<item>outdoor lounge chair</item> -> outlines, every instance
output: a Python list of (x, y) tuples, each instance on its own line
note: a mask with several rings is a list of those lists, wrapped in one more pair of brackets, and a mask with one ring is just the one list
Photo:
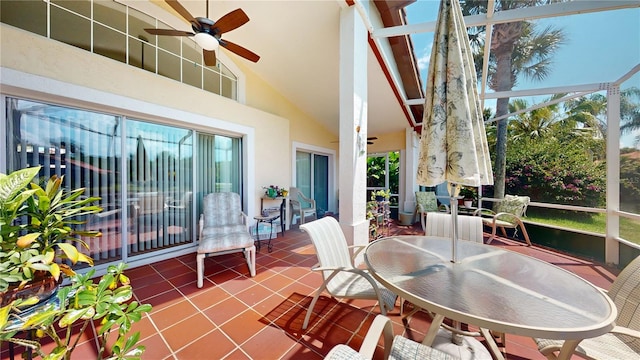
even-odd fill
[(384, 359), (398, 360), (411, 359), (427, 359), (452, 360), (456, 358), (448, 354), (398, 335), (394, 337), (392, 323), (388, 317), (381, 315), (377, 315), (366, 334), (359, 351), (356, 351), (347, 345), (341, 344), (334, 346), (324, 359), (333, 360), (359, 360), (372, 359), (374, 355), (380, 336), (383, 336), (384, 342)]
[(505, 198), (493, 204), (493, 210), (485, 209), (477, 209), (473, 215), (483, 215), (482, 219), (483, 223), (492, 229), (491, 235), (487, 241), (489, 245), (495, 237), (497, 228), (501, 229), (503, 236), (507, 236), (505, 228), (510, 228), (514, 229), (514, 238), (517, 234), (518, 227), (521, 228), (523, 235), (528, 246), (531, 246), (531, 242), (523, 221), (521, 219), (525, 213), (530, 200), (528, 196), (505, 195)]
[[(618, 311), (614, 329), (602, 336), (582, 340), (573, 353), (587, 359), (640, 359), (640, 255), (623, 269), (623, 270), (612, 284), (610, 289), (607, 293), (615, 304)], [(555, 353), (559, 351), (564, 342), (558, 340), (534, 339), (538, 346), (538, 350), (549, 359), (556, 359)]]
[[(307, 311), (302, 328), (306, 329), (315, 305), (322, 292), (326, 290), (330, 295), (336, 298), (359, 299), (369, 299), (378, 301), (381, 313), (385, 316), (387, 311), (394, 308), (397, 296), (377, 282), (366, 270), (355, 267), (353, 261), (356, 255), (366, 247), (362, 246), (349, 247), (341, 227), (336, 219), (332, 217), (326, 217), (301, 225), (301, 229), (309, 234), (316, 251), (319, 263), (310, 270), (322, 272), (323, 278), (323, 283), (318, 289)], [(352, 257), (350, 254), (350, 248), (356, 249)]]
[(243, 213), (241, 208), (240, 197), (237, 193), (227, 192), (207, 194), (203, 199), (203, 211), (199, 223), (200, 228), (199, 245), (197, 252), (197, 287), (203, 287), (204, 257), (222, 255), (237, 252), (243, 252), (247, 262), (251, 277), (255, 276), (255, 257), (256, 249), (252, 238), (247, 227), (247, 215)]

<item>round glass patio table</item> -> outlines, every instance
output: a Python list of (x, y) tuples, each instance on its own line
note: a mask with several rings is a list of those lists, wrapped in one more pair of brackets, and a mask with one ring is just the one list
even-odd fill
[(604, 292), (575, 274), (543, 261), (498, 247), (466, 241), (457, 241), (457, 262), (451, 262), (451, 239), (446, 238), (419, 236), (395, 236), (379, 239), (370, 243), (365, 250), (365, 261), (372, 275), (388, 288), (417, 306), (436, 314), (423, 343), (430, 346), (443, 319), (447, 318), (479, 327), (486, 338), (488, 334), (486, 329), (529, 337), (566, 340), (560, 356), (568, 359), (580, 340), (605, 334), (613, 328), (617, 312), (614, 304)]

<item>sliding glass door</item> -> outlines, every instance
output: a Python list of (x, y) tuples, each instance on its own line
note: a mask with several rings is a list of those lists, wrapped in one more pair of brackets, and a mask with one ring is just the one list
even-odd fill
[[(193, 130), (148, 122), (144, 120), (27, 100), (6, 97), (7, 172), (33, 166), (41, 165), (40, 182), (54, 175), (64, 176), (63, 186), (67, 189), (86, 188), (85, 195), (99, 197), (103, 212), (87, 218), (86, 228), (102, 231), (103, 237), (86, 239), (90, 246), (88, 253), (96, 263), (106, 263), (153, 252), (164, 251), (175, 247), (194, 243), (196, 239), (196, 214), (200, 213), (199, 203), (202, 195), (211, 192), (233, 191), (242, 194), (242, 138), (210, 134), (196, 134)], [(193, 165), (197, 158), (197, 171)]]
[(316, 200), (316, 208), (318, 212), (318, 216), (322, 216), (328, 209), (329, 199), (329, 157), (325, 155), (301, 151), (296, 151), (296, 187), (300, 189), (305, 195)]

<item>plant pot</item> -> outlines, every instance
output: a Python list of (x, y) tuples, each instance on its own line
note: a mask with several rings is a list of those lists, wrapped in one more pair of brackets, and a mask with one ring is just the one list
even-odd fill
[(271, 188), (270, 188), (268, 189), (267, 190), (267, 196), (271, 198), (276, 198), (277, 196), (277, 191), (275, 189)]
[(471, 208), (473, 204), (473, 201), (471, 200), (464, 200), (464, 207), (469, 208)]
[(4, 292), (0, 293), (1, 301), (0, 306), (4, 306), (17, 299), (25, 299), (36, 296), (40, 302), (44, 301), (56, 293), (58, 290), (62, 277), (59, 278), (60, 282), (55, 280), (56, 279), (47, 272), (38, 272), (35, 279), (27, 284), (22, 288), (19, 289), (17, 285), (11, 286)]

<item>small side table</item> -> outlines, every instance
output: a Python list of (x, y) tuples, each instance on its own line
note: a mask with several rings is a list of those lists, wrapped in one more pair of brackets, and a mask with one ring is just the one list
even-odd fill
[[(280, 218), (280, 214), (276, 212), (268, 214), (267, 216), (258, 215), (253, 217), (256, 221), (256, 228), (255, 232), (256, 236), (256, 246), (258, 253), (261, 247), (261, 243), (259, 231), (259, 223), (268, 223), (270, 227), (270, 231), (267, 248), (268, 248), (268, 252), (272, 252), (272, 245), (271, 240), (273, 237), (274, 230), (273, 227), (273, 222), (279, 218)], [(276, 234), (277, 237), (277, 231)]]

